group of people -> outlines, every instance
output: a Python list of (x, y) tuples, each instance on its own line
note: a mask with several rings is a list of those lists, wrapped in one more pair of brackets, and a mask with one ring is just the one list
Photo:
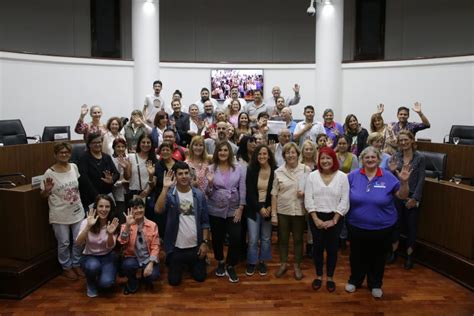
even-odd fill
[[(381, 298), (385, 262), (395, 262), (401, 228), (407, 232), (406, 269), (413, 268), (412, 255), (416, 237), (416, 226), (424, 179), (424, 157), (415, 150), (415, 132), (430, 126), (418, 102), (413, 109), (420, 116), (422, 123), (408, 122), (409, 108), (398, 108), (398, 122), (385, 124), (382, 117), (384, 106), (380, 104), (371, 119), (370, 133), (359, 124), (355, 114), (348, 115), (343, 125), (334, 121), (333, 110), (325, 109), (322, 123), (314, 120), (315, 108), (309, 105), (304, 108), (305, 120), (295, 123), (289, 105), (299, 102), (299, 85), (294, 86), (295, 97), (288, 99), (283, 98), (278, 87), (273, 88), (273, 104), (263, 102), (260, 91), (256, 91), (254, 101), (242, 108), (237, 96), (224, 110), (216, 110), (210, 100), (201, 94), (202, 108), (196, 103), (189, 105), (189, 114), (181, 111), (180, 91), (174, 93), (170, 113), (160, 95), (162, 83), (157, 81), (153, 84), (155, 94), (146, 97), (144, 111), (134, 110), (128, 124), (123, 127), (121, 118), (111, 117), (106, 124), (101, 123), (102, 111), (97, 105), (90, 108), (91, 122), (86, 124), (84, 119), (89, 110), (84, 104), (75, 132), (84, 134), (87, 149), (75, 163), (70, 162), (72, 147), (67, 141), (54, 145), (55, 164), (45, 172), (40, 194), (49, 199), (50, 219), (58, 244), (58, 259), (67, 278), (74, 279), (86, 276), (88, 297), (96, 297), (99, 290), (113, 287), (117, 273), (127, 277), (124, 294), (137, 292), (139, 281), (136, 276), (140, 270), (142, 283), (149, 288), (160, 275), (159, 256), (161, 248), (165, 252), (168, 282), (172, 285), (179, 285), (186, 270), (196, 281), (203, 282), (207, 278), (208, 252), (212, 247), (216, 277), (227, 277), (230, 282), (240, 282), (236, 267), (240, 261), (246, 261), (245, 274), (249, 277), (257, 273), (262, 276), (268, 273), (268, 263), (271, 259), (272, 226), (277, 227), (280, 265), (274, 276), (281, 277), (289, 271), (289, 240), (292, 235), (294, 252), (293, 275), (296, 280), (304, 278), (301, 267), (304, 251), (304, 233), (307, 229), (307, 253), (313, 257), (316, 277), (311, 284), (315, 291), (323, 285), (325, 251), (326, 255), (326, 287), (329, 292), (335, 291), (334, 275), (339, 247), (344, 247), (349, 239), (351, 272), (345, 291), (354, 292), (366, 280), (373, 297)], [(275, 135), (269, 133), (268, 120), (282, 120), (286, 126)]]

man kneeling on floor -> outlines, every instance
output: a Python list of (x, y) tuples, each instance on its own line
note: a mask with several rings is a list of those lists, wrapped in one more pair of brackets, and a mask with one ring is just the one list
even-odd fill
[(168, 266), (168, 280), (169, 284), (175, 286), (180, 284), (185, 267), (188, 266), (192, 276), (197, 282), (202, 282), (207, 278), (206, 263), (206, 257), (208, 250), (209, 226), (208, 210), (206, 200), (203, 193), (197, 188), (191, 187), (191, 179), (190, 168), (186, 163), (180, 162), (176, 162), (173, 168), (164, 175), (163, 182), (163, 189), (155, 205), (155, 212), (159, 213), (168, 212), (164, 241), (164, 245), (167, 257), (166, 261)]

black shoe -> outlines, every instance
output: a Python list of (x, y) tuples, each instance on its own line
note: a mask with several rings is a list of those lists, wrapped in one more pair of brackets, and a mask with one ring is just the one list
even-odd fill
[(307, 243), (306, 246), (306, 252), (307, 258), (308, 256), (311, 260), (313, 257), (313, 244), (311, 244)]
[(225, 264), (224, 262), (219, 262), (215, 273), (217, 275), (215, 276), (221, 277), (225, 276), (226, 273)]
[(329, 281), (328, 279), (326, 286), (328, 291), (330, 292), (334, 292), (336, 288), (336, 285), (334, 281)]
[(411, 255), (407, 255), (407, 256), (404, 267), (407, 271), (408, 270), (412, 269), (414, 264), (413, 261), (412, 257)]
[(247, 264), (246, 273), (247, 276), (251, 276), (254, 275), (255, 271), (255, 265), (253, 264)]
[(396, 251), (391, 251), (393, 252), (390, 252), (388, 256), (387, 255), (386, 264), (391, 264), (395, 263), (396, 259), (397, 259), (397, 255)]
[(322, 280), (317, 278), (313, 280), (312, 285), (313, 290), (315, 290), (315, 291), (320, 289), (322, 284)]
[(225, 272), (228, 277), (228, 278), (231, 283), (235, 283), (239, 282), (239, 279), (237, 275), (233, 266), (227, 266), (226, 271), (227, 272)]
[(266, 264), (262, 261), (258, 264), (258, 271), (261, 276), (263, 276), (267, 275), (267, 268)]

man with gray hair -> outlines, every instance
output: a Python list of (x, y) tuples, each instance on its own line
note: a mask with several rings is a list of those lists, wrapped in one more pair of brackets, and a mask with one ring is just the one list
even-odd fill
[[(294, 94), (293, 98), (286, 98), (286, 100), (283, 96), (286, 105), (290, 106), (298, 104), (300, 101), (300, 88), (299, 84), (294, 84), (293, 88)], [(272, 97), (266, 100), (265, 103), (270, 106), (275, 107), (277, 104), (278, 98), (281, 97), (281, 90), (279, 86), (274, 86), (272, 89)]]
[(283, 146), (291, 141), (291, 134), (289, 129), (285, 128), (281, 129), (278, 135), (278, 141), (279, 141), (275, 146), (274, 153), (275, 159), (277, 166), (278, 167), (282, 166), (285, 162), (282, 154), (282, 150)]
[(295, 128), (297, 124), (293, 119), (292, 114), (292, 110), (288, 107), (286, 107), (281, 110), (281, 117), (283, 121), (285, 121), (287, 129), (290, 131), (291, 136), (291, 140), (293, 140), (293, 136)]

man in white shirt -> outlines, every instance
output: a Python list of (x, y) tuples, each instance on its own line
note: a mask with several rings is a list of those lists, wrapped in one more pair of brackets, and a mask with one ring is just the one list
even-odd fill
[(153, 82), (153, 86), (154, 94), (147, 95), (144, 100), (143, 115), (146, 123), (149, 127), (153, 128), (155, 124), (153, 124), (156, 113), (160, 111), (166, 111), (169, 115), (173, 112), (171, 110), (166, 108), (165, 102), (163, 98), (162, 98), (160, 94), (162, 89), (162, 83), (159, 79)]
[(223, 104), (222, 108), (225, 112), (226, 111), (233, 100), (238, 100), (241, 106), (240, 112), (245, 112), (246, 107), (247, 105), (247, 101), (246, 103), (245, 99), (239, 97), (239, 91), (238, 87), (235, 86), (231, 88), (230, 93), (230, 98), (226, 99)]
[(163, 178), (163, 188), (155, 205), (155, 212), (159, 213), (168, 212), (167, 217), (165, 234), (164, 239), (164, 247), (167, 255), (166, 262), (168, 266), (168, 281), (170, 285), (175, 286), (180, 284), (186, 267), (187, 267), (195, 281), (202, 282), (207, 278), (206, 263), (206, 256), (208, 251), (209, 237), (209, 222), (207, 205), (204, 193), (198, 189), (191, 186), (191, 175), (189, 166), (185, 163), (181, 162), (176, 162), (172, 170), (168, 171)]
[(300, 148), (301, 148), (305, 140), (308, 139), (315, 143), (316, 143), (316, 139), (318, 134), (326, 134), (323, 124), (319, 122), (314, 122), (314, 117), (315, 113), (313, 105), (307, 105), (304, 109), (305, 120), (296, 124), (293, 136), (294, 137), (294, 141), (298, 143)]
[(193, 103), (196, 104), (198, 106), (200, 115), (201, 114), (204, 113), (204, 103), (209, 100), (211, 102), (212, 102), (214, 109), (218, 109), (219, 105), (219, 104), (216, 100), (209, 97), (210, 94), (209, 89), (208, 89), (204, 87), (201, 90), (201, 99)]
[[(300, 101), (300, 88), (299, 84), (295, 84), (293, 87), (294, 94), (293, 98), (284, 98), (285, 102), (286, 105), (290, 106), (298, 104)], [(281, 90), (279, 86), (276, 86), (272, 88), (272, 97), (268, 99), (264, 102), (270, 106), (276, 106), (278, 98), (281, 97)]]

